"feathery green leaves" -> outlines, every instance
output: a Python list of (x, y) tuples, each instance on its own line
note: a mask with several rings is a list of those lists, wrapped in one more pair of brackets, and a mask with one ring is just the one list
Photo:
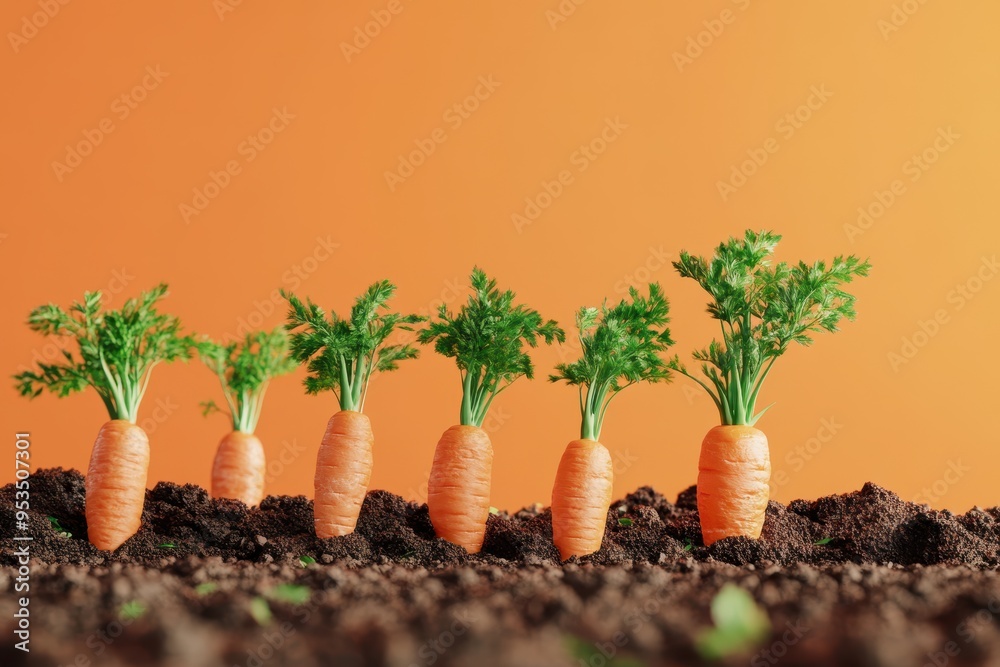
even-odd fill
[(635, 383), (669, 381), (671, 374), (668, 360), (661, 357), (672, 344), (668, 323), (669, 304), (658, 282), (648, 285), (648, 296), (642, 296), (634, 286), (629, 291), (630, 300), (622, 299), (616, 306), (584, 307), (579, 310), (576, 318), (582, 352), (581, 358), (572, 363), (556, 365), (556, 373), (549, 377), (551, 382), (563, 381), (580, 387), (580, 403), (582, 415), (581, 438), (598, 440), (607, 408), (611, 401), (622, 389)]
[(39, 362), (36, 369), (25, 371), (14, 376), (20, 394), (33, 399), (46, 389), (62, 397), (90, 386), (97, 390), (112, 419), (124, 419), (134, 423), (153, 368), (157, 363), (188, 359), (195, 344), (193, 336), (181, 334), (179, 320), (174, 316), (157, 312), (157, 302), (167, 295), (167, 285), (161, 284), (151, 290), (129, 300), (119, 310), (103, 311), (100, 292), (85, 292), (83, 302), (75, 302), (68, 310), (51, 303), (38, 307), (29, 314), (28, 324), (31, 329), (45, 336), (74, 338), (78, 347), (77, 355), (63, 349), (62, 359), (53, 363)]
[(342, 410), (363, 411), (368, 385), (373, 372), (396, 370), (399, 361), (416, 358), (419, 350), (408, 344), (385, 344), (396, 328), (411, 330), (411, 325), (424, 321), (423, 317), (389, 312), (387, 304), (397, 288), (386, 279), (372, 284), (363, 295), (357, 298), (348, 318), (342, 318), (332, 311), (328, 315), (323, 309), (308, 300), (304, 303), (292, 293), (281, 292), (290, 305), (286, 327), (290, 331), (292, 356), (300, 363), (306, 363), (309, 374), (304, 383), (309, 395), (331, 390), (337, 395)]
[[(225, 345), (209, 340), (201, 341), (198, 345), (199, 354), (205, 365), (217, 375), (220, 381), (234, 430), (252, 434), (256, 429), (267, 387), (272, 378), (292, 372), (297, 366), (296, 360), (290, 357), (290, 343), (288, 335), (282, 327), (269, 332), (261, 331), (247, 334), (243, 340)], [(222, 411), (214, 401), (201, 402), (205, 415), (215, 411)]]
[(463, 395), (460, 416), (460, 424), (481, 426), (495, 397), (521, 376), (533, 378), (533, 364), (524, 346), (536, 347), (540, 338), (546, 344), (565, 340), (565, 333), (554, 320), (545, 321), (537, 311), (521, 304), (514, 304), (515, 293), (509, 290), (500, 292), (496, 280), (488, 278), (483, 270), (475, 266), (471, 278), (472, 294), (458, 312), (453, 314), (442, 303), (435, 319), (417, 335), (421, 344), (433, 344), (436, 352), (456, 360), (463, 383)]
[(707, 311), (720, 322), (722, 341), (713, 340), (706, 349), (694, 352), (693, 356), (701, 365), (705, 380), (697, 378), (676, 360), (671, 366), (700, 384), (715, 401), (723, 424), (755, 424), (768, 408), (757, 413), (756, 402), (761, 388), (775, 360), (786, 352), (791, 343), (809, 345), (813, 334), (821, 331), (836, 332), (842, 319), (854, 320), (856, 297), (844, 291), (843, 286), (855, 278), (869, 275), (870, 263), (853, 256), (837, 256), (829, 263), (772, 264), (769, 260), (782, 236), (767, 231), (755, 232), (748, 229), (742, 239), (731, 238), (718, 246), (711, 261), (683, 252), (673, 265), (682, 277), (693, 279), (711, 295)]

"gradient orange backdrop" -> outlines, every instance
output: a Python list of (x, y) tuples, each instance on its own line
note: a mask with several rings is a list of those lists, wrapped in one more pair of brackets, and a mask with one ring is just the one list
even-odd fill
[[(87, 289), (107, 289), (112, 306), (162, 280), (171, 284), (168, 306), (193, 330), (219, 337), (252, 325), (274, 327), (284, 318), (271, 293), (281, 286), (340, 310), (371, 282), (386, 276), (399, 284), (398, 309), (427, 312), (443, 299), (458, 305), (472, 264), (479, 263), (537, 309), (569, 326), (576, 307), (619, 297), (631, 283), (660, 280), (671, 298), (677, 351), (686, 355), (716, 332), (697, 285), (679, 279), (667, 263), (681, 248), (707, 254), (717, 242), (750, 226), (784, 233), (779, 260), (815, 259), (849, 252), (872, 258), (874, 274), (857, 285), (860, 319), (808, 349), (795, 349), (777, 364), (761, 400), (778, 404), (759, 424), (771, 438), (777, 500), (850, 491), (870, 480), (938, 507), (1000, 504), (995, 475), (1000, 459), (996, 422), (1000, 280), (995, 279), (1000, 100), (999, 4), (992, 2), (767, 3), (757, 0), (703, 2), (443, 2), (258, 3), (218, 0), (164, 4), (11, 0), (0, 9), (4, 209), (0, 224), (4, 328), (0, 365), (8, 374), (51, 348), (22, 324), (30, 308), (47, 301), (66, 304)], [(602, 439), (619, 459), (616, 494), (649, 483), (670, 496), (694, 482), (700, 440), (718, 418), (709, 399), (680, 377), (673, 384), (631, 388), (612, 405)], [(458, 419), (460, 388), (452, 362), (429, 353), (372, 383), (367, 406), (377, 436), (374, 486), (419, 499), (439, 434)], [(495, 447), (494, 505), (512, 508), (548, 499), (558, 456), (580, 427), (575, 390), (541, 381), (561, 354), (550, 348), (535, 354), (539, 380), (521, 381), (498, 400), (489, 426)], [(214, 377), (196, 362), (157, 368), (141, 412), (152, 443), (151, 479), (206, 484), (215, 446), (228, 427), (223, 417), (201, 418), (197, 402), (220, 395)], [(258, 431), (275, 466), (269, 492), (310, 495), (315, 450), (336, 401), (302, 394), (300, 374), (273, 382)], [(8, 382), (0, 397), (10, 459), (15, 430), (32, 432), (34, 465), (85, 468), (93, 440), (106, 415), (95, 393), (22, 401)], [(13, 478), (13, 460), (0, 467), (0, 482)]]

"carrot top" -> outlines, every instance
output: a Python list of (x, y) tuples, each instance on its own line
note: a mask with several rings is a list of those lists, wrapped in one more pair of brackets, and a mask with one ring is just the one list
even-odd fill
[(580, 406), (582, 415), (581, 438), (598, 441), (609, 402), (623, 389), (638, 382), (670, 381), (669, 361), (661, 356), (673, 343), (666, 325), (669, 321), (669, 304), (658, 282), (648, 285), (648, 297), (643, 297), (633, 286), (629, 291), (630, 300), (622, 299), (616, 306), (584, 307), (578, 311), (576, 318), (582, 352), (581, 357), (573, 363), (556, 365), (556, 374), (550, 375), (550, 382), (564, 381), (580, 387)]
[(481, 426), (495, 397), (521, 376), (533, 378), (533, 364), (524, 346), (536, 347), (540, 338), (547, 344), (565, 339), (565, 333), (554, 320), (545, 321), (537, 311), (520, 304), (514, 305), (515, 293), (509, 290), (500, 292), (495, 279), (490, 279), (476, 266), (471, 275), (472, 294), (455, 315), (442, 303), (435, 318), (417, 335), (421, 344), (433, 344), (436, 352), (455, 359), (464, 385), (459, 422), (463, 425)]
[(328, 318), (323, 309), (308, 300), (304, 303), (293, 294), (281, 292), (290, 305), (286, 327), (291, 333), (291, 354), (299, 363), (307, 363), (309, 374), (304, 382), (307, 393), (313, 394), (330, 389), (337, 396), (342, 410), (363, 411), (368, 384), (374, 371), (394, 371), (401, 360), (417, 358), (418, 350), (409, 344), (386, 344), (387, 339), (397, 328), (411, 329), (410, 325), (423, 321), (423, 317), (389, 312), (387, 303), (397, 288), (386, 279), (372, 284), (363, 295), (357, 298), (348, 318), (342, 318), (331, 311)]
[(35, 370), (27, 370), (14, 376), (20, 394), (33, 399), (46, 389), (62, 397), (91, 385), (95, 389), (107, 408), (111, 419), (123, 419), (135, 424), (140, 403), (147, 388), (152, 369), (158, 362), (189, 358), (195, 342), (191, 335), (180, 335), (180, 321), (174, 316), (160, 313), (156, 308), (157, 302), (167, 294), (167, 285), (161, 284), (151, 290), (129, 300), (119, 310), (103, 311), (101, 292), (85, 292), (83, 302), (76, 302), (67, 310), (50, 303), (34, 309), (29, 315), (28, 324), (31, 329), (44, 335), (75, 338), (78, 348), (77, 354), (63, 349), (61, 360), (50, 364), (39, 361)]
[(720, 413), (722, 424), (754, 425), (769, 407), (756, 413), (756, 403), (760, 390), (776, 359), (785, 353), (792, 343), (807, 345), (813, 341), (810, 334), (823, 331), (834, 332), (843, 318), (854, 320), (856, 298), (841, 288), (855, 278), (869, 275), (870, 263), (853, 256), (837, 256), (829, 263), (772, 264), (769, 259), (782, 237), (771, 232), (747, 230), (743, 239), (732, 238), (718, 246), (711, 261), (683, 252), (673, 265), (682, 277), (693, 279), (711, 295), (707, 311), (720, 322), (722, 341), (712, 340), (708, 348), (693, 353), (694, 359), (702, 363), (701, 370), (708, 382), (695, 377), (678, 361), (671, 363), (674, 369), (698, 382), (712, 397)]
[[(234, 430), (250, 434), (254, 432), (259, 419), (264, 396), (269, 382), (272, 378), (292, 372), (297, 366), (297, 361), (289, 356), (290, 347), (288, 334), (281, 327), (270, 332), (260, 331), (247, 334), (243, 340), (225, 345), (209, 340), (204, 340), (197, 345), (201, 360), (219, 377)], [(205, 415), (221, 410), (214, 401), (209, 400), (201, 403)]]

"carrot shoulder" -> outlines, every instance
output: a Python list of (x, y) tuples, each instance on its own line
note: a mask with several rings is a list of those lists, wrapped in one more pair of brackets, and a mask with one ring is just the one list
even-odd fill
[(150, 453), (147, 435), (142, 428), (124, 419), (115, 419), (104, 424), (98, 434), (92, 453), (85, 482), (85, 509), (89, 541), (99, 549), (110, 551), (115, 550), (139, 529), (145, 495)]
[(470, 554), (481, 550), (485, 535), (486, 523), (489, 516), (493, 450), (489, 435), (481, 428), (469, 425), (455, 425), (445, 431), (437, 445), (428, 484), (428, 508), (431, 521), (437, 536), (464, 547)]
[(706, 546), (727, 536), (743, 536), (759, 538), (764, 523), (769, 495), (770, 464), (767, 438), (763, 432), (751, 426), (741, 425), (723, 425), (713, 428), (706, 436), (702, 445), (697, 486), (697, 499), (703, 539)]
[(613, 466), (610, 453), (601, 443), (588, 439), (578, 439), (568, 445), (560, 461), (553, 489), (551, 509), (552, 515), (553, 540), (563, 560), (576, 556), (583, 556), (600, 550), (605, 531), (608, 509), (612, 500), (613, 486)]
[(369, 486), (373, 465), (373, 451), (374, 439), (369, 418), (360, 412), (348, 410), (340, 410), (330, 419), (319, 449), (314, 479), (315, 497), (314, 506), (316, 535), (322, 539), (345, 535), (354, 531)]
[(220, 441), (212, 468), (212, 496), (218, 498), (227, 498), (240, 500), (248, 506), (258, 505), (263, 500), (266, 468), (264, 449), (260, 440), (253, 434), (240, 431), (232, 431)]

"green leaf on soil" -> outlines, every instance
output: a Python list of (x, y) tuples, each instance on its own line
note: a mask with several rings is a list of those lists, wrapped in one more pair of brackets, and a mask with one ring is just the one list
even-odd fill
[(157, 545), (157, 548), (162, 549), (172, 549), (177, 548), (178, 545), (172, 542), (167, 542)]
[(686, 544), (685, 545), (683, 549), (685, 552), (689, 552), (693, 550), (694, 546), (692, 542), (689, 538), (685, 538), (684, 543)]
[(308, 567), (308, 566), (316, 563), (316, 560), (312, 557), (307, 555), (299, 556), (299, 562), (302, 567)]
[(710, 612), (715, 627), (702, 632), (697, 641), (698, 652), (706, 659), (715, 660), (747, 652), (756, 646), (769, 635), (771, 628), (770, 622), (765, 612), (759, 608), (753, 598), (748, 592), (733, 584), (725, 584), (711, 601)]
[(617, 523), (621, 526), (626, 527), (630, 527), (633, 525), (633, 521), (629, 518), (619, 518)]
[(50, 524), (54, 531), (58, 533), (60, 537), (67, 538), (71, 538), (72, 534), (64, 529), (57, 518), (52, 516), (48, 516), (47, 518)]
[(141, 601), (131, 601), (123, 604), (120, 609), (118, 615), (120, 620), (127, 621), (131, 621), (136, 620), (144, 616), (147, 610), (146, 606)]
[(250, 603), (249, 613), (259, 625), (263, 626), (269, 624), (272, 619), (272, 613), (269, 605), (266, 599), (258, 596), (253, 598)]
[(814, 542), (813, 544), (819, 546), (823, 546), (828, 544), (832, 542), (835, 538), (831, 537), (826, 537), (821, 539)]
[(295, 605), (299, 605), (308, 602), (311, 596), (311, 592), (309, 588), (305, 586), (292, 584), (283, 584), (274, 588), (270, 593), (270, 597), (279, 601)]
[(497, 515), (500, 513), (499, 512), (498, 508), (491, 506), (489, 509), (489, 513), (492, 515)]
[(195, 588), (195, 592), (200, 596), (204, 596), (212, 593), (216, 591), (218, 587), (216, 583), (212, 582), (207, 582), (199, 584)]

